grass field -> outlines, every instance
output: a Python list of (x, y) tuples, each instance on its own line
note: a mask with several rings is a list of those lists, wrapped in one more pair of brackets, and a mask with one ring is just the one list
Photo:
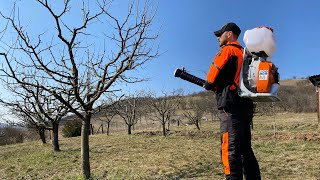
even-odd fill
[[(202, 123), (201, 131), (197, 131), (194, 126), (177, 127), (172, 125), (169, 137), (162, 137), (160, 131), (135, 131), (130, 136), (122, 132), (114, 133), (109, 136), (103, 135), (96, 135), (90, 136), (91, 173), (94, 179), (224, 179), (223, 170), (220, 161), (219, 121)], [(275, 116), (255, 117), (252, 133), (253, 148), (260, 165), (262, 179), (279, 180), (295, 179), (316, 180), (320, 178), (320, 137), (317, 133), (317, 114), (288, 114), (279, 114)], [(44, 145), (39, 141), (0, 147), (0, 179), (81, 179), (80, 148), (80, 138), (62, 138), (60, 142), (61, 152), (53, 152), (50, 144)]]

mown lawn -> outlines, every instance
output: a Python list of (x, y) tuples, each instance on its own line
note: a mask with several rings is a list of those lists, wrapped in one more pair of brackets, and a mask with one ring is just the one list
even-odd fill
[[(177, 127), (172, 125), (169, 137), (162, 137), (159, 131), (134, 131), (134, 134), (129, 136), (124, 133), (115, 133), (109, 136), (103, 135), (94, 135), (90, 137), (91, 172), (94, 179), (224, 179), (223, 170), (220, 161), (220, 142), (218, 130), (219, 121), (202, 123), (202, 128), (199, 132), (192, 126)], [(316, 133), (317, 127), (317, 114), (280, 114), (276, 116), (255, 117), (252, 141), (254, 151), (259, 162), (262, 175), (262, 179), (294, 179), (315, 180), (320, 178), (320, 136)], [(62, 138), (60, 142), (61, 152), (53, 152), (50, 143), (44, 146), (40, 141), (0, 147), (0, 179), (81, 179), (80, 138)], [(276, 132), (273, 130), (276, 123)]]

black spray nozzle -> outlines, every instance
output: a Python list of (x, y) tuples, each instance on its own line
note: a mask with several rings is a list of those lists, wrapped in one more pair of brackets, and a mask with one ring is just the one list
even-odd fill
[(174, 71), (174, 76), (176, 77), (180, 77), (182, 79), (195, 84), (200, 86), (203, 87), (206, 81), (202, 79), (188, 73), (183, 70), (182, 70), (178, 68)]

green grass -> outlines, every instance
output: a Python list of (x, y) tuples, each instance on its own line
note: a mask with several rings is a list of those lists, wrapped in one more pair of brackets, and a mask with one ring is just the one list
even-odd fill
[[(124, 133), (115, 133), (110, 136), (102, 135), (96, 135), (90, 136), (90, 149), (91, 171), (93, 179), (224, 179), (223, 170), (220, 161), (219, 121), (203, 123), (201, 131), (197, 131), (194, 126), (187, 126), (181, 127), (171, 126), (171, 134), (167, 137), (162, 137), (160, 132), (136, 131), (130, 136)], [(263, 179), (277, 180), (288, 179), (302, 179), (315, 180), (320, 177), (320, 136), (316, 133), (317, 123), (317, 114), (281, 114), (274, 117), (255, 117), (252, 140), (253, 148), (259, 163)], [(81, 179), (80, 138), (63, 138), (60, 142), (61, 152), (53, 152), (50, 144), (44, 145), (39, 141), (0, 147), (0, 179)], [(273, 127), (276, 119), (277, 131), (275, 136)]]

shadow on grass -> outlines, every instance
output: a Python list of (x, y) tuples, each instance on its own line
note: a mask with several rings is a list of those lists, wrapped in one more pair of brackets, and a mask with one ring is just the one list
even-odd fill
[(162, 179), (177, 179), (186, 178), (212, 179), (223, 179), (224, 177), (222, 170), (220, 165), (211, 163), (199, 163), (195, 164), (191, 164), (183, 167), (184, 168), (179, 169), (175, 172), (168, 174), (165, 175), (160, 177)]

